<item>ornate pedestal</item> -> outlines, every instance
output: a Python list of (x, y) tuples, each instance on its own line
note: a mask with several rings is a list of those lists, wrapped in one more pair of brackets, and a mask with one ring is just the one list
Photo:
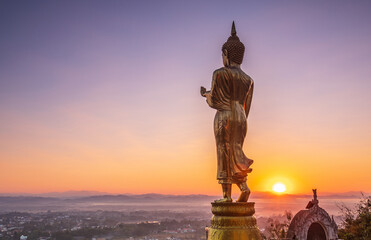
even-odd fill
[(208, 240), (262, 240), (260, 232), (256, 224), (256, 220), (253, 214), (255, 213), (254, 204), (256, 204), (252, 202), (242, 203), (218, 203), (212, 202), (212, 212), (214, 215), (211, 220), (211, 228), (209, 229)]

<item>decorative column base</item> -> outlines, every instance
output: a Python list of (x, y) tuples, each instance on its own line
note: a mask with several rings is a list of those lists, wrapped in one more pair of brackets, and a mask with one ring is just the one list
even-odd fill
[(218, 203), (212, 202), (212, 212), (214, 215), (211, 220), (211, 229), (209, 227), (208, 240), (262, 240), (261, 235), (256, 223), (256, 219), (253, 215), (255, 212), (254, 206), (255, 202), (239, 203), (234, 202), (230, 203)]

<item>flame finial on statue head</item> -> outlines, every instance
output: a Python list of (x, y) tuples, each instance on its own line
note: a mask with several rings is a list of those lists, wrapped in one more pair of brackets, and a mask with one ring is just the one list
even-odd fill
[(231, 31), (231, 36), (236, 36), (237, 35), (234, 21), (233, 20)]

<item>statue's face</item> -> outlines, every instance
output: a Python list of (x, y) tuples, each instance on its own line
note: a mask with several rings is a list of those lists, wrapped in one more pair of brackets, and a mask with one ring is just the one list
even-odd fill
[(226, 68), (229, 64), (228, 55), (227, 57), (228, 53), (226, 49), (225, 48), (222, 52), (222, 53), (223, 64)]

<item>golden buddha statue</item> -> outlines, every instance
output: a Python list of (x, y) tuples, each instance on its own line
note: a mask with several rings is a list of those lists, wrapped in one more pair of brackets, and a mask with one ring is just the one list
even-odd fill
[(211, 91), (206, 91), (205, 87), (201, 87), (201, 94), (206, 100), (209, 106), (217, 110), (214, 121), (214, 131), (217, 148), (217, 179), (222, 186), (223, 194), (223, 199), (216, 200), (217, 203), (232, 202), (231, 193), (231, 188), (232, 184), (236, 184), (242, 192), (236, 202), (247, 202), (250, 194), (250, 191), (246, 183), (248, 173), (252, 171), (250, 167), (254, 160), (247, 158), (242, 149), (245, 136), (247, 132), (247, 120), (252, 100), (254, 84), (253, 80), (244, 72), (240, 68), (243, 58), (245, 49), (244, 45), (237, 36), (234, 21), (232, 25), (231, 35), (222, 47), (222, 56), (224, 67), (214, 71), (212, 80)]

